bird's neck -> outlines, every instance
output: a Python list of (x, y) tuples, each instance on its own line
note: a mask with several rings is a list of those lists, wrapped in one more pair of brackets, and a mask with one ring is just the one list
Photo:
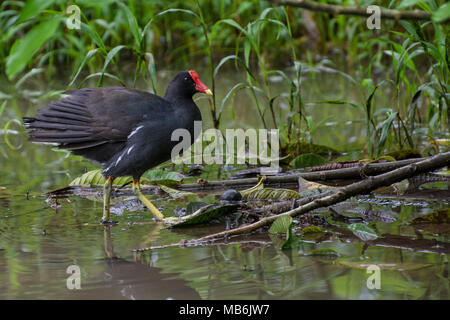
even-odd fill
[(167, 88), (164, 98), (169, 101), (174, 102), (188, 102), (188, 101), (192, 102), (192, 96), (188, 95), (186, 95), (186, 93), (183, 89), (178, 86), (174, 85), (171, 82)]

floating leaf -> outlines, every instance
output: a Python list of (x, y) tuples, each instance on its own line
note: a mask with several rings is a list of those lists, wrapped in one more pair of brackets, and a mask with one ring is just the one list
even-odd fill
[(364, 241), (369, 241), (377, 239), (378, 237), (375, 231), (366, 225), (362, 223), (354, 223), (347, 226), (347, 228), (351, 230), (357, 237)]
[(290, 228), (293, 220), (291, 216), (287, 215), (282, 215), (275, 220), (269, 230), (270, 233), (286, 234)]
[(167, 171), (160, 169), (155, 169), (147, 172), (144, 176), (147, 179), (153, 183), (165, 185), (175, 185), (181, 183), (184, 178), (185, 177), (181, 174), (177, 172), (173, 172)]
[(298, 181), (299, 185), (299, 193), (302, 197), (304, 191), (309, 191), (316, 190), (320, 193), (321, 192), (338, 189), (336, 187), (325, 185), (318, 183), (309, 181), (300, 177), (299, 177)]
[(291, 216), (287, 215), (282, 215), (275, 220), (269, 230), (270, 233), (282, 234), (286, 234), (286, 239), (284, 243), (282, 244), (281, 249), (291, 249), (295, 240), (292, 233), (292, 222), (293, 220)]
[[(140, 179), (141, 184), (151, 184), (168, 185), (172, 185), (177, 184), (182, 181), (183, 177), (181, 174), (174, 172), (169, 172), (159, 169), (151, 170), (145, 176)], [(102, 185), (107, 181), (102, 174), (102, 170), (100, 169), (90, 171), (75, 179), (70, 183), (71, 186), (78, 185), (89, 186)], [(121, 186), (125, 184), (133, 181), (132, 177), (119, 177), (114, 180), (113, 183), (114, 186)]]
[(270, 188), (266, 188), (262, 189), (255, 189), (245, 193), (243, 193), (243, 199), (248, 201), (249, 200), (286, 200), (297, 199), (301, 198), (300, 194), (294, 190), (286, 189), (278, 188), (280, 189)]
[(159, 186), (164, 192), (168, 193), (171, 197), (176, 198), (183, 197), (191, 195), (195, 194), (191, 192), (182, 191), (175, 189), (169, 187), (164, 185), (159, 185)]
[[(87, 172), (79, 177), (76, 178), (68, 185), (73, 186), (92, 186), (101, 185), (105, 184), (106, 180), (102, 173), (102, 169), (98, 169)], [(113, 186), (121, 186), (125, 184), (133, 181), (132, 177), (118, 177), (113, 182)], [(147, 184), (151, 182), (147, 179), (141, 178), (140, 182), (143, 184)]]

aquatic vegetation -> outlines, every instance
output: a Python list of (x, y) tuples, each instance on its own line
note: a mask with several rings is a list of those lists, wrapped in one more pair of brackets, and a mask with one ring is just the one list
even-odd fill
[[(70, 3), (79, 7), (79, 30), (76, 25), (77, 11), (67, 11), (69, 4), (63, 0), (7, 1), (0, 3), (0, 194), (0, 298), (78, 298), (99, 288), (98, 299), (134, 291), (143, 294), (129, 297), (192, 299), (297, 299), (302, 298), (447, 299), (450, 295), (448, 284), (448, 179), (439, 178), (439, 188), (419, 187), (411, 180), (402, 180), (400, 191), (375, 189), (368, 197), (359, 194), (372, 189), (372, 177), (403, 167), (404, 179), (421, 159), (396, 163), (392, 161), (441, 154), (450, 151), (449, 64), (449, 41), (448, 6), (444, 0), (416, 1), (377, 1), (378, 5), (391, 9), (417, 9), (430, 15), (432, 20), (382, 20), (381, 29), (368, 29), (365, 18), (318, 12), (278, 5), (273, 1), (240, 0), (106, 1), (77, 0)], [(196, 98), (203, 116), (203, 130), (218, 130), (227, 140), (226, 129), (278, 131), (281, 168), (262, 182), (260, 162), (249, 157), (241, 164), (165, 164), (146, 173), (143, 179), (143, 191), (168, 218), (165, 224), (154, 222), (144, 208), (131, 198), (130, 177), (115, 179), (112, 213), (120, 225), (106, 228), (98, 224), (98, 214), (102, 207), (102, 192), (97, 187), (106, 181), (96, 166), (64, 150), (27, 143), (21, 119), (32, 114), (70, 89), (100, 86), (125, 86), (162, 95), (171, 76), (180, 70), (195, 68), (214, 93), (211, 99)], [(80, 264), (83, 274), (81, 294), (65, 288), (67, 264)], [(382, 291), (366, 288), (367, 267), (376, 264), (382, 271)], [(375, 1), (335, 0), (332, 4), (368, 6)], [(351, 184), (347, 187), (307, 182), (303, 177), (319, 182)], [(341, 209), (330, 203), (344, 199)], [(247, 152), (252, 146), (244, 137)], [(438, 173), (424, 177), (432, 181)], [(204, 148), (211, 140), (200, 142)], [(438, 175), (448, 176), (448, 169)]]
[[(317, 132), (331, 117), (325, 117), (318, 120), (311, 116), (311, 105), (315, 108), (330, 104), (342, 109), (348, 105), (365, 114), (366, 143), (364, 147), (369, 157), (376, 158), (386, 152), (409, 148), (420, 149), (424, 140), (448, 138), (448, 63), (447, 59), (448, 25), (435, 22), (384, 21), (383, 28), (375, 32), (366, 28), (363, 19), (343, 16), (333, 17), (317, 14), (302, 22), (301, 12), (292, 8), (271, 6), (269, 2), (224, 1), (218, 6), (209, 6), (207, 1), (172, 1), (169, 8), (153, 2), (140, 2), (131, 0), (122, 2), (107, 1), (91, 4), (87, 1), (80, 1), (80, 29), (69, 29), (65, 25), (69, 18), (63, 1), (18, 2), (8, 1), (2, 3), (1, 38), (0, 64), (8, 79), (6, 83), (18, 82), (13, 91), (2, 85), (1, 95), (8, 103), (6, 108), (12, 110), (15, 98), (22, 95), (19, 85), (36, 77), (52, 80), (62, 66), (68, 80), (58, 88), (84, 86), (96, 78), (98, 87), (106, 82), (131, 86), (145, 86), (156, 94), (160, 89), (158, 71), (170, 64), (172, 69), (183, 68), (187, 61), (207, 66), (205, 71), (215, 95), (208, 109), (213, 128), (225, 129), (224, 111), (229, 110), (235, 118), (238, 96), (245, 94), (254, 102), (252, 107), (264, 129), (274, 128), (280, 130), (281, 149), (288, 154), (295, 145), (294, 156), (301, 154), (299, 143), (312, 143)], [(334, 97), (327, 99), (305, 97), (305, 75), (339, 74), (360, 92), (360, 97)], [(218, 79), (226, 68), (233, 70), (241, 75), (242, 81), (232, 84), (230, 89), (217, 91)], [(314, 45), (304, 41), (303, 23), (326, 36), (317, 39)], [(439, 2), (433, 2), (421, 10), (445, 13)], [(280, 92), (272, 88), (276, 81), (283, 83), (284, 90)], [(8, 112), (9, 116), (20, 116), (17, 111)], [(412, 5), (408, 3), (398, 6), (404, 8)], [(34, 100), (34, 94), (25, 98)]]

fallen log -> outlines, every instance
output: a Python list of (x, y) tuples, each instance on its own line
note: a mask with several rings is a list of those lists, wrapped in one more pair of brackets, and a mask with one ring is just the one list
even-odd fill
[[(392, 162), (378, 163), (361, 163), (361, 166), (355, 167), (321, 171), (296, 173), (295, 174), (272, 176), (267, 176), (264, 185), (297, 183), (299, 178), (299, 177), (311, 181), (323, 181), (345, 179), (361, 179), (367, 176), (372, 176), (391, 171), (409, 164), (422, 161), (429, 158), (416, 158)], [(257, 184), (260, 179), (256, 177), (254, 178), (235, 179), (216, 181), (204, 181), (197, 183), (183, 184), (177, 185), (177, 188), (189, 191), (199, 190), (220, 189), (233, 186), (237, 188), (239, 187), (243, 188)]]

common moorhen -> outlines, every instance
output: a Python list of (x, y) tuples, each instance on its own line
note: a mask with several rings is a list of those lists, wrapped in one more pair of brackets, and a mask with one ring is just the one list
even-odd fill
[(133, 192), (150, 210), (156, 219), (162, 219), (164, 215), (142, 194), (139, 181), (142, 175), (149, 169), (170, 159), (172, 148), (178, 143), (171, 140), (172, 131), (181, 128), (187, 129), (191, 135), (191, 145), (195, 139), (194, 132), (194, 121), (201, 121), (201, 113), (191, 97), (197, 92), (212, 94), (210, 90), (201, 82), (195, 70), (179, 72), (169, 84), (164, 97), (141, 91), (119, 87), (88, 88), (69, 91), (61, 100), (49, 102), (48, 108), (39, 110), (36, 117), (23, 117), (25, 126), (29, 131), (29, 140), (38, 143), (56, 143), (59, 148), (70, 150), (76, 155), (80, 155), (102, 166), (102, 172), (106, 179), (104, 186), (104, 205), (102, 221), (106, 223), (110, 221), (110, 197), (113, 181), (116, 177), (133, 176)]

